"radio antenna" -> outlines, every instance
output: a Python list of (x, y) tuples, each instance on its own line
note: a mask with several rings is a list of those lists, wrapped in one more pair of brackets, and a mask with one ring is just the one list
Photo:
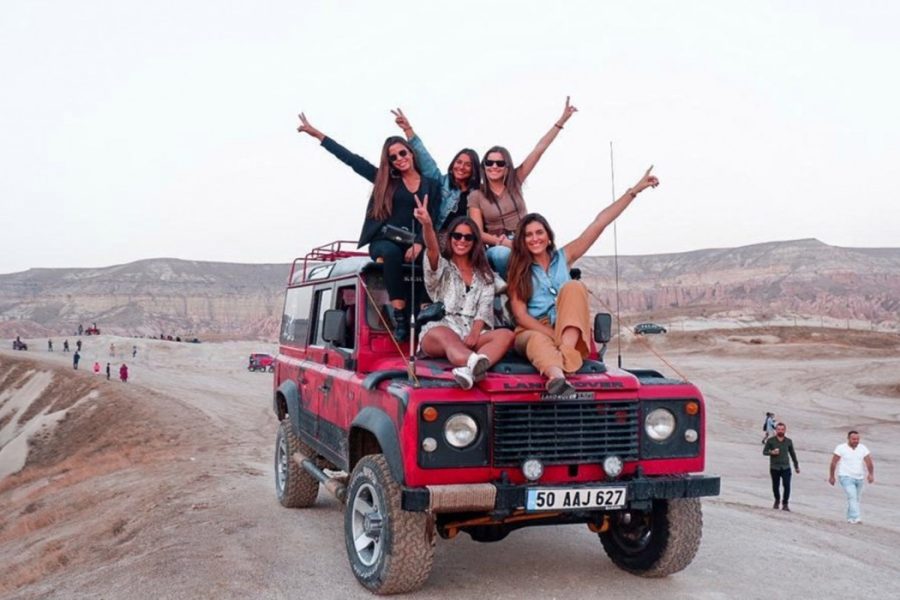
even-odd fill
[[(621, 338), (622, 338), (620, 311), (619, 278), (617, 240), (617, 224), (615, 220), (613, 221), (614, 255), (615, 287), (616, 302), (615, 307), (616, 311), (617, 333), (617, 367), (622, 368)], [(614, 169), (613, 152), (613, 141), (610, 142), (611, 190), (612, 202), (616, 202)]]

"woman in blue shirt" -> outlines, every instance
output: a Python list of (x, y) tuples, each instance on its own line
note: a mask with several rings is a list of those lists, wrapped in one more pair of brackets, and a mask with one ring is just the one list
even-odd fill
[(508, 291), (511, 311), (517, 324), (515, 346), (548, 380), (546, 388), (549, 393), (562, 396), (572, 395), (576, 389), (566, 380), (566, 374), (579, 370), (590, 349), (590, 321), (587, 288), (579, 281), (570, 280), (569, 272), (571, 265), (587, 252), (606, 227), (618, 217), (640, 192), (649, 187), (656, 187), (660, 181), (651, 174), (652, 165), (637, 184), (626, 191), (624, 195), (600, 212), (580, 236), (560, 249), (556, 247), (553, 231), (544, 217), (536, 213), (525, 215), (517, 229), (510, 258), (508, 274)]

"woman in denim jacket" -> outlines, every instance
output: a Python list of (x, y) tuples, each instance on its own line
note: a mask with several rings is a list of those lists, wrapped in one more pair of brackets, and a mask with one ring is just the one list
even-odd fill
[(589, 352), (590, 344), (590, 332), (588, 290), (582, 282), (569, 279), (570, 267), (587, 252), (606, 227), (618, 217), (639, 193), (648, 187), (656, 187), (660, 181), (651, 174), (652, 165), (637, 184), (626, 191), (624, 195), (600, 212), (580, 236), (560, 249), (556, 248), (554, 234), (545, 218), (537, 213), (528, 214), (522, 220), (516, 232), (509, 264), (508, 292), (511, 311), (517, 323), (515, 345), (516, 351), (527, 357), (539, 372), (548, 379), (546, 388), (549, 393), (560, 396), (570, 396), (576, 391), (566, 378), (566, 374), (578, 371)]
[(395, 116), (395, 122), (403, 131), (416, 156), (423, 175), (438, 181), (441, 186), (441, 196), (437, 208), (437, 218), (433, 225), (439, 234), (445, 233), (447, 227), (455, 218), (467, 216), (468, 196), (472, 190), (478, 190), (481, 185), (481, 172), (479, 158), (476, 152), (468, 147), (457, 152), (445, 173), (441, 173), (440, 168), (427, 150), (422, 140), (414, 131), (408, 119), (400, 108), (391, 111)]

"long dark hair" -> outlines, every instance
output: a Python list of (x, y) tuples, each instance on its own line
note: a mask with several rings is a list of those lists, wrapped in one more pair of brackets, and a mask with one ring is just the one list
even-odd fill
[(398, 171), (394, 169), (389, 158), (388, 148), (395, 144), (401, 144), (411, 155), (413, 162), (413, 168), (417, 173), (421, 174), (413, 149), (404, 138), (397, 136), (391, 136), (384, 141), (379, 165), (374, 183), (370, 216), (378, 220), (383, 220), (391, 216), (393, 195), (399, 182), (400, 175)]
[(453, 167), (458, 158), (462, 155), (468, 156), (471, 162), (472, 168), (472, 172), (467, 182), (467, 189), (472, 190), (479, 189), (482, 181), (481, 164), (477, 153), (472, 149), (468, 148), (464, 148), (453, 157), (447, 170), (450, 187), (453, 189), (460, 189), (453, 174)]
[(517, 229), (508, 266), (507, 281), (510, 294), (517, 297), (527, 303), (533, 292), (531, 269), (533, 262), (532, 254), (528, 250), (525, 239), (525, 230), (528, 225), (534, 222), (539, 222), (546, 230), (549, 240), (547, 250), (551, 255), (556, 252), (555, 241), (555, 234), (546, 219), (538, 213), (529, 213), (522, 220)]
[(446, 234), (443, 245), (441, 249), (441, 255), (450, 262), (453, 255), (451, 244), (451, 234), (461, 225), (465, 225), (469, 227), (474, 237), (473, 244), (469, 255), (472, 265), (474, 273), (479, 274), (486, 283), (492, 283), (494, 280), (494, 274), (487, 259), (484, 246), (478, 226), (472, 219), (466, 216), (461, 216), (452, 220), (446, 230)]
[[(493, 146), (485, 152), (482, 162), (482, 166), (484, 169), (484, 162), (491, 153), (500, 153), (506, 163), (507, 173), (503, 181), (506, 190), (510, 195), (517, 210), (517, 212), (523, 210), (525, 206), (520, 183), (510, 153), (505, 147), (499, 146)], [(488, 178), (485, 175), (481, 188), (482, 193), (497, 207), (499, 198), (498, 198), (491, 189)]]

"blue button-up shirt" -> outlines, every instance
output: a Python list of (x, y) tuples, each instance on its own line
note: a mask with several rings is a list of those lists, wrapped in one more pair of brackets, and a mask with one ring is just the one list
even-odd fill
[(557, 316), (556, 299), (563, 284), (570, 280), (569, 268), (564, 250), (560, 248), (552, 255), (549, 267), (547, 271), (534, 262), (531, 266), (533, 291), (527, 305), (528, 314), (537, 319), (548, 318), (551, 325), (555, 325)]

